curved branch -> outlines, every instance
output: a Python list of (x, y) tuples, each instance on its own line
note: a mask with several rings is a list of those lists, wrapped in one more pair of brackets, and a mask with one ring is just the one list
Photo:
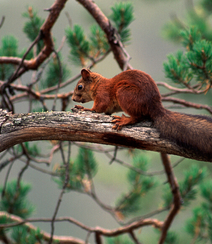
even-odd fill
[[(27, 222), (23, 219), (15, 215), (9, 214), (6, 212), (1, 211), (0, 213), (0, 217), (6, 217), (8, 221), (9, 220), (15, 222), (15, 223), (10, 224), (13, 226), (24, 224), (24, 226), (28, 227), (31, 230), (37, 230), (37, 227), (29, 223), (30, 221)], [(57, 243), (62, 244), (85, 244), (85, 242), (84, 241), (77, 238), (75, 238), (68, 236), (58, 236), (54, 235), (53, 238)], [(41, 231), (42, 236), (43, 234), (43, 238), (45, 241), (49, 241), (51, 237), (52, 236), (48, 233), (43, 231)], [(5, 227), (1, 226), (0, 225), (0, 229)], [(51, 221), (50, 219), (48, 222)]]
[(84, 7), (93, 17), (105, 33), (106, 35), (112, 51), (114, 55), (114, 57), (122, 70), (128, 68), (132, 68), (130, 64), (128, 63), (129, 61), (129, 56), (124, 49), (122, 44), (117, 34), (117, 30), (113, 27), (108, 19), (101, 10), (94, 2), (93, 0), (77, 0), (78, 2), (84, 6)]
[(187, 101), (182, 99), (171, 97), (162, 97), (162, 101), (172, 102), (174, 103), (181, 104), (187, 107), (191, 107), (197, 109), (203, 109), (207, 110), (211, 115), (212, 113), (212, 107), (207, 105), (199, 104)]
[(20, 66), (15, 74), (10, 81), (10, 83), (19, 77), (28, 70), (30, 69), (34, 70), (38, 68), (50, 55), (53, 51), (54, 49), (53, 38), (52, 40), (51, 30), (56, 21), (59, 16), (60, 13), (64, 7), (67, 0), (55, 0), (55, 1), (52, 6), (48, 9), (49, 13), (49, 14), (47, 18), (42, 26), (40, 30), (39, 36), (43, 39), (44, 43), (44, 47), (43, 48), (40, 52), (34, 59), (28, 60), (24, 60), (24, 58), (8, 57), (0, 57), (0, 63), (4, 63), (11, 64), (20, 65)]
[(151, 122), (142, 122), (132, 126), (128, 126), (119, 131), (113, 130), (112, 128), (113, 124), (111, 122), (114, 117), (96, 113), (78, 111), (77, 109), (72, 109), (74, 113), (68, 112), (48, 112), (40, 113), (18, 114), (13, 114), (0, 110), (0, 152), (16, 144), (27, 141), (48, 140), (79, 141), (90, 142), (111, 145), (142, 149), (177, 155), (198, 160), (207, 161), (204, 155), (198, 155), (194, 152), (192, 153), (185, 148), (182, 151), (182, 148), (171, 141), (160, 138), (159, 132), (152, 126)]
[(155, 83), (159, 86), (162, 86), (176, 93), (187, 93), (200, 94), (205, 93), (206, 90), (196, 90), (194, 89), (199, 87), (199, 85), (196, 85), (190, 88), (179, 88), (171, 86), (168, 83), (164, 82), (157, 82)]
[[(66, 217), (60, 217), (55, 219), (55, 222), (68, 222), (72, 223), (85, 230), (86, 231), (100, 234), (101, 235), (110, 237), (117, 236), (121, 234), (127, 233), (131, 231), (135, 230), (144, 226), (149, 226), (149, 225), (153, 226), (158, 229), (162, 228), (163, 224), (163, 222), (156, 219), (141, 219), (125, 226), (117, 228), (112, 230), (99, 227), (89, 227), (76, 220), (72, 218)], [(14, 222), (16, 223), (4, 224), (0, 225), (0, 228), (5, 228), (12, 227), (23, 224), (31, 229), (36, 229), (36, 227), (29, 223), (32, 222), (51, 222), (52, 219), (45, 218), (33, 219), (27, 219), (25, 220), (15, 215), (10, 214), (6, 213), (8, 212), (0, 211), (0, 217), (5, 217), (9, 220)], [(47, 241), (50, 238), (49, 234), (45, 233)], [(71, 238), (72, 240), (76, 239), (72, 237), (68, 237), (66, 238)], [(62, 243), (73, 243), (71, 242), (59, 242)], [(82, 243), (80, 242), (72, 242), (75, 243)], [(56, 239), (55, 237), (54, 235), (54, 239)]]
[(170, 210), (168, 215), (167, 216), (165, 221), (164, 222), (163, 227), (161, 232), (161, 236), (159, 242), (159, 244), (163, 244), (166, 238), (168, 230), (172, 223), (174, 219), (174, 218), (180, 209), (182, 201), (181, 198), (179, 187), (177, 180), (174, 175), (170, 160), (167, 154), (165, 154), (161, 153), (161, 156), (164, 167), (167, 177), (172, 193), (173, 197), (173, 202)]
[(51, 30), (53, 26), (57, 20), (61, 11), (64, 7), (67, 0), (56, 0), (49, 10), (48, 8), (49, 14), (47, 18), (42, 26), (40, 30), (41, 31), (43, 40), (45, 45), (44, 47), (35, 59), (29, 61), (25, 61), (25, 65), (27, 65), (27, 68), (30, 69), (37, 69), (37, 68), (45, 59), (49, 57), (49, 55), (53, 52), (54, 48), (54, 46), (51, 34)]

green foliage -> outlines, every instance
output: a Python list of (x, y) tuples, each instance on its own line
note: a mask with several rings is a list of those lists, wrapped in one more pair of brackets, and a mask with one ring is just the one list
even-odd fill
[[(70, 58), (74, 63), (78, 65), (85, 66), (89, 60), (92, 61), (96, 58), (107, 53), (109, 49), (109, 45), (106, 38), (105, 34), (99, 26), (95, 24), (91, 26), (89, 38), (87, 38), (82, 27), (78, 25), (74, 25), (72, 30), (69, 26), (65, 31), (68, 45), (71, 48), (70, 53)], [(133, 7), (131, 3), (124, 3), (120, 2), (115, 4), (112, 8), (112, 14), (110, 18), (114, 23), (115, 27), (116, 27), (119, 34), (123, 43), (127, 43), (130, 39), (130, 30), (128, 27), (134, 19), (133, 12)]]
[(211, 15), (212, 9), (212, 4), (211, 0), (202, 0), (200, 3), (200, 5), (202, 6), (202, 10), (203, 8), (206, 14), (207, 12), (210, 16)]
[(186, 57), (184, 56), (182, 51), (178, 51), (175, 55), (171, 55), (173, 54), (167, 56), (168, 60), (168, 62), (164, 62), (164, 70), (167, 78), (171, 79), (173, 82), (181, 84), (187, 83), (186, 84), (190, 82), (193, 76), (189, 69), (189, 66)]
[(16, 57), (18, 56), (18, 41), (15, 37), (11, 35), (6, 35), (8, 36), (4, 36), (2, 39), (1, 54), (2, 56), (6, 56), (11, 57), (11, 56)]
[[(179, 187), (181, 195), (183, 202), (183, 206), (188, 206), (191, 202), (192, 200), (196, 199), (197, 191), (197, 190), (195, 187), (201, 183), (206, 176), (206, 168), (201, 168), (200, 166), (196, 165), (192, 165), (188, 170), (184, 172), (184, 180), (180, 182), (179, 183)], [(172, 203), (173, 198), (172, 194), (170, 190), (170, 185), (169, 187), (168, 185), (164, 187), (163, 199), (164, 201), (164, 207), (169, 207)]]
[(212, 192), (211, 194), (212, 180), (208, 180), (200, 184), (200, 188), (201, 196), (203, 197), (203, 201), (200, 206), (197, 207), (193, 209), (193, 214), (192, 218), (187, 221), (186, 226), (186, 231), (191, 235), (198, 241), (201, 241), (206, 240), (204, 241), (210, 240), (210, 243), (212, 243)]
[(205, 40), (203, 40), (196, 42), (193, 46), (193, 50), (187, 53), (187, 57), (190, 63), (191, 67), (192, 70), (195, 75), (197, 80), (201, 81), (202, 86), (203, 84), (207, 85), (209, 81), (210, 83), (212, 83), (212, 42), (209, 42)]
[[(5, 236), (6, 232), (10, 231), (9, 230), (9, 229), (4, 228), (6, 229), (0, 228), (0, 238), (4, 236)], [(6, 216), (2, 216), (1, 218), (0, 216), (0, 225), (3, 224), (7, 224), (7, 220)]]
[(97, 57), (106, 53), (109, 49), (109, 44), (108, 44), (106, 36), (102, 29), (97, 25), (95, 24), (91, 26), (90, 31), (91, 32), (90, 37), (90, 46), (91, 54), (89, 54), (93, 57)]
[[(173, 231), (168, 231), (165, 239), (164, 244), (177, 244), (179, 243), (179, 239), (177, 233)], [(155, 230), (156, 232), (159, 236), (161, 235), (161, 231), (157, 229)]]
[[(210, 240), (212, 243), (212, 237), (211, 233), (212, 227), (212, 192), (211, 194), (212, 181), (203, 181), (206, 177), (206, 168), (201, 168), (197, 165), (193, 165), (190, 169), (184, 172), (184, 180), (179, 183), (180, 192), (183, 200), (183, 206), (185, 207), (189, 205), (192, 200), (196, 199), (199, 188), (204, 201), (200, 206), (194, 208), (192, 212), (193, 212), (192, 218), (186, 221), (186, 231), (193, 237), (195, 241), (205, 241)], [(166, 187), (164, 197), (165, 206), (169, 206), (172, 202), (172, 195), (170, 191)], [(170, 237), (170, 241), (164, 243), (176, 243), (173, 241), (176, 237), (176, 233), (172, 233)], [(170, 235), (167, 235), (168, 240)]]
[(189, 52), (189, 50), (193, 50), (193, 47), (194, 43), (200, 41), (202, 38), (201, 34), (197, 27), (196, 26), (194, 27), (192, 26), (191, 28), (184, 30), (183, 29), (180, 33), (181, 38), (182, 36), (182, 43), (186, 48)]
[[(0, 56), (4, 56), (9, 57), (13, 56), (16, 57), (18, 56), (18, 41), (14, 36), (10, 35), (2, 37), (0, 51)], [(0, 64), (0, 78), (1, 80), (5, 80), (9, 78), (13, 72), (14, 70), (14, 66), (10, 64)]]
[[(5, 211), (23, 218), (26, 218), (33, 212), (34, 208), (30, 202), (28, 201), (27, 196), (31, 189), (31, 185), (24, 183), (21, 181), (19, 185), (17, 185), (17, 181), (15, 179), (14, 181), (8, 182), (6, 188), (2, 197), (0, 201), (0, 211)], [(2, 195), (3, 188), (4, 187), (0, 187), (0, 192)]]
[(44, 112), (44, 108), (42, 107), (36, 107), (32, 109), (32, 112)]
[(175, 43), (179, 43), (182, 39), (181, 35), (180, 34), (182, 30), (183, 29), (179, 28), (178, 24), (174, 23), (176, 22), (170, 21), (169, 22), (165, 24), (162, 30), (162, 36), (166, 39), (170, 40)]
[(204, 235), (206, 237), (208, 229), (207, 227), (208, 225), (208, 214), (206, 210), (201, 207), (195, 207), (197, 208), (193, 209), (193, 217), (189, 220), (187, 221), (186, 226), (186, 231), (193, 236), (199, 241), (204, 239)]
[(43, 240), (43, 236), (40, 231), (39, 229), (35, 230), (31, 230), (25, 226), (20, 226), (12, 228), (12, 232), (11, 236), (14, 242), (15, 243), (19, 244), (19, 243), (23, 244), (27, 244), (44, 243)]
[[(23, 30), (25, 34), (26, 34), (30, 41), (34, 41), (34, 40), (37, 36), (39, 33), (40, 28), (43, 23), (44, 22), (30, 6), (27, 13), (26, 11), (22, 16), (27, 18), (28, 20), (25, 24)], [(7, 35), (7, 36), (2, 37), (0, 51), (0, 56), (13, 57), (23, 57), (23, 56), (26, 51), (25, 49), (23, 50), (19, 53), (18, 48), (18, 41), (15, 37), (11, 35)], [(5, 80), (9, 78), (15, 70), (15, 66), (10, 64), (0, 64), (0, 78), (1, 80)], [(37, 53), (39, 53), (43, 45), (43, 41), (41, 40), (40, 40), (37, 45)], [(26, 59), (31, 59), (33, 56), (32, 50), (27, 56)]]
[(202, 36), (206, 39), (212, 41), (212, 36), (211, 31), (212, 31), (209, 18), (207, 21), (206, 19), (203, 15), (197, 14), (198, 13), (194, 11), (190, 11), (188, 14), (188, 22), (189, 26), (196, 26), (199, 31), (200, 31)]
[(130, 30), (128, 27), (134, 19), (133, 11), (133, 7), (132, 3), (128, 2), (117, 2), (119, 3), (115, 3), (113, 7), (111, 8), (112, 12), (110, 19), (113, 21), (116, 28), (121, 38), (121, 40), (124, 44), (125, 43), (129, 42), (130, 38)]
[(172, 231), (168, 231), (164, 244), (178, 244), (179, 243), (178, 239), (178, 235), (176, 233)]
[[(40, 149), (38, 148), (38, 144), (29, 142), (25, 142), (23, 143), (26, 149), (28, 154), (34, 157), (38, 155), (40, 153)], [(16, 147), (17, 153), (19, 153), (23, 150), (21, 146), (22, 145), (17, 145)]]
[(212, 30), (210, 22), (211, 12), (210, 10), (212, 5), (210, 0), (200, 0), (198, 8), (202, 10), (196, 11), (196, 8), (191, 8), (186, 17), (185, 24), (177, 18), (173, 21), (167, 24), (164, 28), (163, 33), (165, 37), (173, 41), (177, 42), (181, 42), (184, 47), (186, 47), (186, 52), (181, 52), (181, 57), (182, 61), (177, 59), (178, 52), (176, 56), (172, 54), (168, 56), (168, 62), (164, 62), (164, 68), (166, 77), (177, 83), (187, 85), (191, 81), (198, 84), (200, 88), (202, 87), (206, 89), (209, 89), (212, 83)]
[(133, 244), (135, 243), (131, 241), (128, 236), (124, 235), (116, 237), (108, 237), (104, 239), (106, 239), (106, 243), (109, 244)]
[(192, 200), (196, 198), (197, 191), (194, 187), (200, 184), (206, 176), (207, 169), (205, 167), (203, 168), (197, 165), (192, 165), (189, 170), (185, 171), (184, 174), (184, 180), (179, 183), (180, 191), (184, 206), (188, 206)]
[(184, 19), (184, 20), (179, 19), (178, 17), (173, 19), (164, 26), (162, 33), (165, 38), (175, 42), (180, 42), (182, 41), (182, 37), (180, 34), (181, 32), (194, 26), (198, 29), (203, 37), (207, 40), (212, 41), (212, 34), (211, 21), (210, 23), (212, 5), (210, 0), (199, 0), (196, 8), (191, 8), (188, 12)]
[(73, 31), (69, 26), (66, 30), (66, 35), (68, 44), (71, 48), (70, 53), (70, 59), (76, 64), (84, 66), (88, 60), (93, 60), (93, 59), (105, 54), (109, 49), (109, 45), (106, 38), (105, 34), (99, 26), (95, 24), (91, 26), (90, 31), (90, 40), (85, 36), (84, 31), (81, 26), (77, 25), (74, 26)]
[(60, 56), (58, 53), (61, 64), (60, 65), (58, 59), (55, 54), (49, 63), (46, 72), (46, 77), (41, 82), (41, 88), (48, 88), (58, 84), (59, 80), (61, 80), (61, 82), (65, 81), (67, 77), (68, 77), (70, 73), (66, 65), (62, 62)]
[[(92, 151), (88, 149), (82, 147), (80, 148), (79, 149), (78, 154), (75, 160), (74, 161), (70, 161), (69, 166), (69, 181), (67, 187), (68, 190), (73, 190), (86, 192), (90, 190), (91, 180), (95, 175), (97, 171), (97, 164)], [(57, 171), (61, 176), (59, 180), (57, 179), (55, 180), (58, 184), (60, 188), (62, 188), (65, 180), (65, 176), (66, 174), (64, 166), (60, 166), (57, 170)]]
[[(23, 31), (26, 35), (30, 41), (34, 41), (37, 36), (39, 35), (40, 29), (42, 25), (44, 22), (44, 20), (39, 17), (37, 13), (32, 7), (28, 7), (28, 11), (23, 13), (23, 17), (25, 17), (28, 21), (24, 23)], [(40, 40), (37, 45), (37, 52), (38, 54), (41, 50), (43, 45), (43, 41), (41, 40)]]
[(25, 12), (23, 13), (23, 17), (27, 18), (28, 20), (29, 21), (25, 22), (23, 30), (25, 34), (26, 34), (30, 41), (34, 41), (34, 39), (38, 36), (40, 29), (40, 28), (44, 22), (45, 21), (38, 16), (36, 11), (31, 7), (29, 7), (27, 12)]
[(211, 180), (207, 180), (209, 181), (203, 182), (200, 186), (201, 194), (204, 199), (212, 206), (212, 190), (211, 192), (212, 186), (212, 182)]
[(187, 50), (184, 54), (182, 51), (178, 51), (175, 55), (171, 54), (167, 56), (168, 58), (168, 62), (164, 62), (164, 69), (166, 77), (172, 80), (173, 82), (185, 85), (189, 84), (192, 80), (196, 83), (198, 83), (202, 86), (209, 87), (212, 83), (212, 43), (202, 38), (197, 28), (192, 28), (181, 32), (181, 36), (183, 37), (183, 44)]
[(79, 171), (83, 172), (81, 173), (83, 174), (87, 174), (92, 178), (94, 177), (97, 171), (97, 164), (95, 160), (94, 155), (92, 151), (92, 150), (81, 147), (79, 150), (77, 157), (75, 161), (79, 168)]
[(70, 56), (74, 63), (76, 63), (84, 65), (85, 63), (85, 59), (89, 57), (89, 52), (90, 50), (89, 43), (86, 39), (85, 34), (84, 36), (84, 31), (81, 26), (77, 25), (74, 25), (73, 31), (69, 26), (66, 30), (66, 35), (67, 41), (70, 47), (71, 47), (71, 51), (70, 52), (71, 56)]
[[(116, 204), (116, 211), (121, 213), (121, 215), (126, 216), (133, 214), (134, 214), (141, 209), (142, 205), (140, 204), (142, 199), (150, 190), (156, 186), (156, 181), (154, 177), (151, 177), (143, 175), (133, 170), (129, 170), (128, 177), (128, 181), (130, 185), (130, 189), (128, 193), (122, 195), (118, 200)], [(144, 155), (140, 154), (141, 155), (137, 154), (133, 157), (133, 166), (143, 171), (144, 172), (146, 172), (148, 167), (149, 162), (148, 158)]]

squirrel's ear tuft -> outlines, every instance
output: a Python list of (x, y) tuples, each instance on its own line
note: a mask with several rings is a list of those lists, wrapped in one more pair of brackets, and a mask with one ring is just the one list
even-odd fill
[(83, 69), (82, 68), (81, 73), (83, 80), (88, 80), (90, 77), (90, 70), (88, 69)]

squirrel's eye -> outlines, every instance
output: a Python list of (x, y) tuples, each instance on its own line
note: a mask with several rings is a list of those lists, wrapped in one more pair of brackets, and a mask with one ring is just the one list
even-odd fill
[(80, 90), (84, 87), (81, 85), (80, 85), (78, 86), (78, 90)]

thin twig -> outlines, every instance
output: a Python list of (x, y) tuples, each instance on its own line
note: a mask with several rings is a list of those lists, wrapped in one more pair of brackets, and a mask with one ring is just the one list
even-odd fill
[(65, 190), (68, 184), (69, 180), (69, 163), (71, 151), (70, 144), (69, 145), (68, 159), (66, 163), (64, 153), (62, 146), (62, 142), (60, 145), (61, 153), (64, 164), (66, 171), (65, 175), (65, 179), (62, 190), (60, 194), (59, 198), (57, 202), (56, 208), (54, 212), (54, 214), (52, 218), (51, 225), (51, 236), (49, 240), (49, 244), (51, 244), (53, 240), (54, 232), (54, 224), (56, 217), (57, 214), (62, 200), (62, 198), (65, 192)]
[[(152, 176), (164, 174), (164, 170), (159, 171), (147, 172), (135, 167), (130, 164), (123, 161), (117, 158), (116, 158), (112, 161), (114, 161), (125, 167), (130, 169), (140, 174), (148, 176)], [(114, 157), (107, 151), (104, 152), (106, 156), (112, 159)]]
[(21, 188), (20, 187), (20, 184), (23, 173), (26, 171), (29, 165), (29, 159), (27, 159), (27, 163), (26, 164), (21, 170), (18, 176), (17, 183), (17, 189)]
[(91, 234), (91, 232), (88, 232), (86, 237), (85, 244), (88, 244), (89, 238)]
[(5, 194), (6, 190), (7, 183), (10, 172), (15, 161), (11, 161), (11, 163), (7, 172), (6, 175), (3, 188), (1, 196), (3, 198)]
[(212, 107), (207, 105), (205, 105), (189, 102), (185, 100), (171, 97), (167, 98), (169, 97), (162, 97), (162, 101), (177, 103), (184, 105), (184, 106), (198, 109), (204, 109), (208, 111), (208, 112), (212, 114)]
[[(29, 48), (27, 50), (23, 56), (21, 61), (17, 69), (16, 70), (5, 84), (4, 87), (4, 89), (17, 78), (17, 75), (19, 71), (23, 65), (25, 59), (28, 54), (36, 43), (40, 40), (42, 35), (41, 36), (41, 32), (39, 32), (39, 34), (36, 38), (31, 44)], [(3, 89), (2, 92), (4, 91)]]
[(163, 244), (166, 238), (166, 237), (168, 230), (169, 229), (174, 218), (178, 212), (180, 208), (181, 204), (181, 197), (177, 180), (174, 175), (170, 160), (168, 155), (164, 153), (161, 153), (161, 156), (163, 164), (167, 177), (173, 196), (173, 202), (171, 208), (167, 217), (163, 224), (161, 236), (159, 242), (159, 244)]
[(130, 231), (129, 234), (130, 236), (136, 244), (141, 244), (141, 243), (137, 238), (134, 232), (132, 231)]
[[(196, 85), (191, 88), (193, 89), (188, 89), (182, 88), (184, 89), (178, 88), (171, 86), (165, 82), (156, 82), (157, 86), (163, 86), (168, 89), (174, 92), (170, 94), (173, 95), (179, 93), (185, 93), (200, 94), (204, 94), (205, 90), (194, 90), (200, 86), (198, 85)], [(164, 97), (168, 95), (167, 94), (165, 95), (163, 94)]]
[(68, 12), (66, 11), (65, 10), (65, 14), (68, 20), (69, 25), (72, 29), (72, 20)]
[(115, 161), (113, 160), (117, 160), (116, 159), (118, 148), (118, 146), (115, 146), (114, 154), (113, 157), (109, 163), (110, 164), (111, 164)]
[(2, 27), (5, 20), (5, 16), (2, 16), (2, 18), (0, 24), (0, 29)]
[(0, 173), (2, 169), (12, 162), (17, 159), (21, 156), (22, 156), (22, 154), (18, 156), (14, 156), (8, 159), (7, 159), (4, 161), (0, 163)]
[(57, 96), (57, 95), (59, 91), (60, 86), (62, 82), (63, 73), (62, 68), (62, 67), (61, 63), (60, 58), (56, 50), (54, 50), (54, 52), (56, 56), (58, 62), (59, 68), (59, 78), (57, 88), (55, 94), (55, 96), (52, 107), (52, 111), (55, 111)]
[(136, 221), (140, 221), (138, 220), (143, 219), (149, 218), (161, 213), (170, 209), (169, 207), (163, 207), (165, 208), (160, 208), (151, 212), (138, 217), (136, 217), (127, 222), (126, 222), (122, 224), (126, 225), (130, 224)]

